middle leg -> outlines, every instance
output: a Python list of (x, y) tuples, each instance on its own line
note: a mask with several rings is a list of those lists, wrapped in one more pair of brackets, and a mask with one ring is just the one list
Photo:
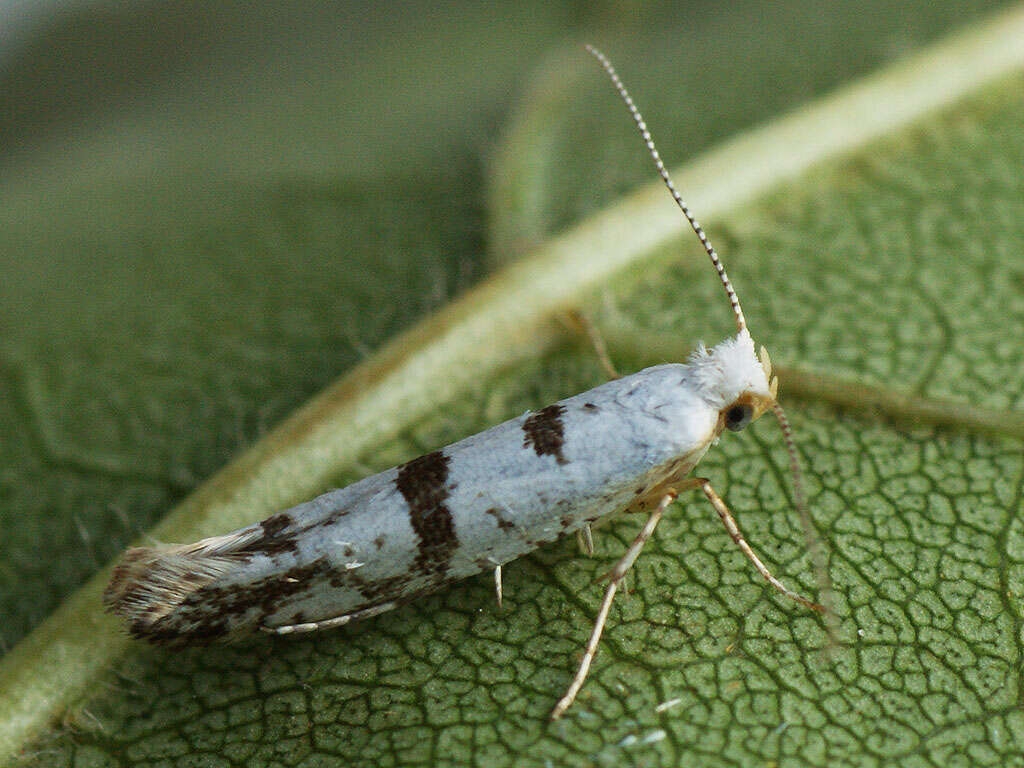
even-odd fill
[(594, 657), (616, 592), (619, 585), (649, 539), (669, 504), (675, 499), (677, 494), (673, 491), (668, 491), (663, 497), (656, 508), (652, 511), (644, 526), (624, 555), (607, 574), (609, 582), (588, 643), (577, 672), (566, 693), (557, 703), (550, 716), (551, 720), (556, 720), (567, 710), (574, 700), (585, 680)]

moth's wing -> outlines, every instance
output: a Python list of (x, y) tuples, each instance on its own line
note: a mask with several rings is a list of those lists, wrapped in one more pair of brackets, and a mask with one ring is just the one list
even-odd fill
[[(246, 581), (258, 582), (273, 565), (273, 558), (294, 553), (303, 532), (359, 506), (363, 499), (393, 485), (394, 470), (389, 470), (269, 517), (262, 521), (230, 533), (204, 539), (191, 544), (163, 544), (129, 549), (115, 568), (102, 598), (107, 609), (126, 618), (132, 635), (155, 642), (188, 642), (214, 639), (252, 629), (242, 623), (218, 620), (213, 599), (226, 600), (231, 595), (220, 595), (214, 587), (224, 585), (224, 591), (241, 589), (239, 584)], [(168, 618), (182, 610), (187, 605), (196, 619), (187, 621), (188, 626), (179, 626)], [(205, 612), (200, 602), (204, 594), (212, 604)]]

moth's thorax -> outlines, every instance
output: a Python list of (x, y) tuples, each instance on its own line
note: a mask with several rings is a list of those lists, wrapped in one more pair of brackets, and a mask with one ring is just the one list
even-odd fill
[(746, 394), (765, 401), (774, 400), (769, 380), (770, 372), (766, 370), (767, 365), (758, 358), (753, 340), (745, 328), (735, 336), (720, 343), (709, 350), (701, 342), (686, 362), (688, 382), (699, 396), (716, 410), (723, 410)]

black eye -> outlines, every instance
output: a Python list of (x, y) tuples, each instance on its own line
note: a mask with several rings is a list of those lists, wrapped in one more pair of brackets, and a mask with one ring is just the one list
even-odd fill
[(745, 428), (751, 421), (753, 414), (753, 409), (751, 405), (747, 404), (737, 404), (730, 407), (725, 414), (725, 426), (732, 431), (739, 431)]

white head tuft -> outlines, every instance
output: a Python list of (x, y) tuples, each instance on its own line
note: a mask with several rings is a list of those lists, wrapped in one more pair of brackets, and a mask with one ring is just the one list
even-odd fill
[[(700, 241), (712, 263), (726, 292), (735, 317), (738, 333), (736, 337), (726, 340), (709, 350), (701, 343), (687, 361), (690, 383), (708, 404), (728, 419), (724, 409), (739, 406), (742, 397), (748, 414), (732, 426), (719, 422), (719, 430), (724, 426), (737, 431), (770, 407), (776, 414), (785, 437), (793, 474), (795, 500), (810, 540), (812, 529), (801, 486), (798, 460), (789, 423), (777, 399), (778, 378), (772, 377), (771, 361), (763, 346), (759, 357), (756, 353), (739, 300), (720, 259), (704, 231), (680, 196), (657, 150), (645, 121), (611, 63), (599, 50), (587, 44), (586, 49), (597, 59), (608, 75), (630, 113), (664, 184)], [(830, 593), (830, 584), (823, 559), (816, 556), (819, 581), (822, 587), (823, 599)], [(830, 623), (829, 633), (834, 637), (835, 632)]]
[(744, 328), (735, 337), (725, 340), (709, 350), (701, 343), (688, 360), (693, 382), (701, 396), (715, 409), (720, 410), (735, 402), (743, 393), (750, 393), (774, 400), (766, 370), (756, 355), (754, 343), (748, 330)]

